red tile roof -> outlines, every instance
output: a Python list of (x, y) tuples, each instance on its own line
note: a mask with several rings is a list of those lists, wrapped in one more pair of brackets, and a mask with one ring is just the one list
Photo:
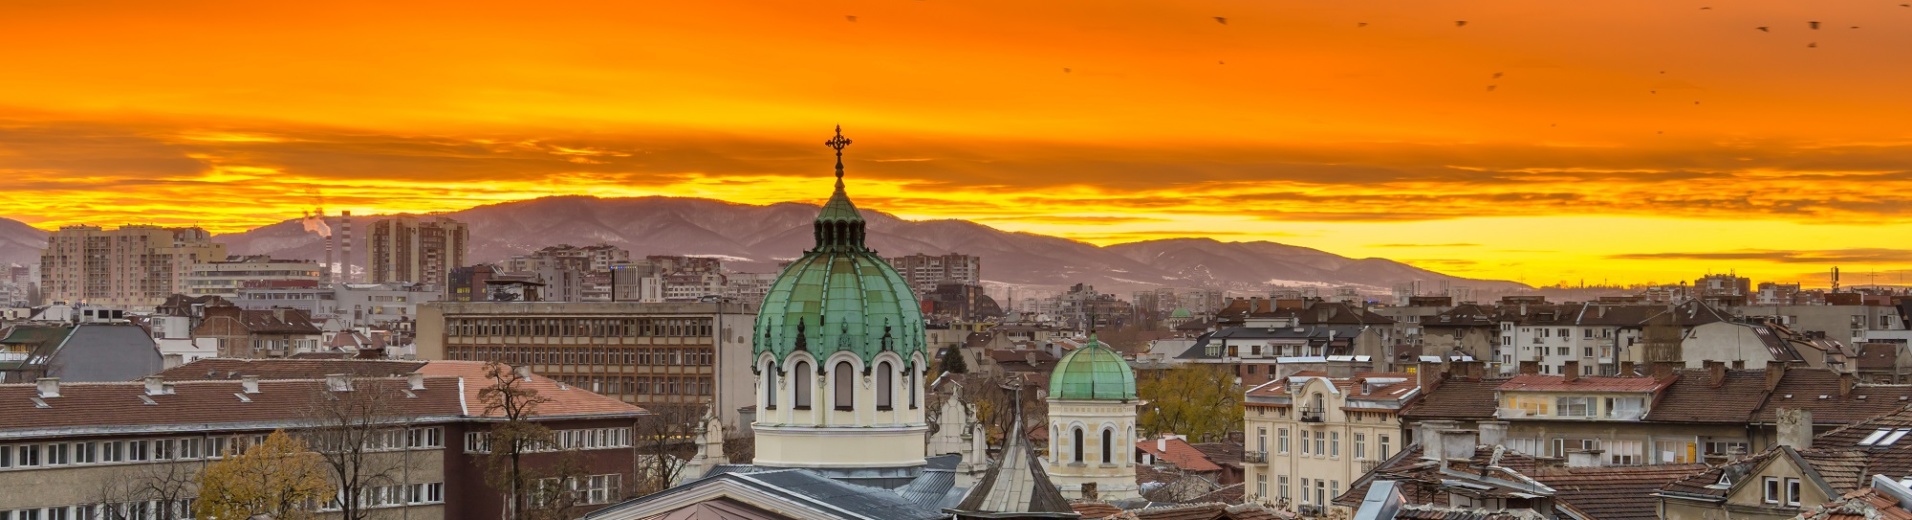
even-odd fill
[(1207, 458), (1202, 452), (1183, 439), (1148, 439), (1136, 442), (1138, 448), (1160, 460), (1188, 472), (1208, 472), (1221, 471), (1223, 468)]
[[(78, 428), (101, 433), (163, 429), (183, 431), (202, 430), (278, 428), (295, 426), (306, 419), (306, 412), (327, 390), (323, 379), (258, 381), (258, 393), (244, 394), (243, 382), (234, 380), (175, 382), (170, 394), (149, 395), (145, 382), (83, 383), (61, 384), (58, 397), (40, 398), (47, 406), (43, 408), (33, 401), (37, 394), (36, 384), (0, 384), (0, 420), (0, 437), (46, 435), (73, 436)], [(410, 391), (404, 378), (361, 379), (353, 382), (356, 391), (397, 394), (411, 393), (402, 402), (404, 412), (426, 418), (448, 419), (462, 416), (457, 377), (426, 377), (423, 390)]]
[(1800, 408), (1810, 410), (1815, 424), (1845, 424), (1863, 420), (1893, 411), (1912, 403), (1912, 385), (1878, 385), (1856, 384), (1850, 395), (1841, 396), (1840, 375), (1829, 369), (1789, 369), (1755, 415), (1755, 423), (1774, 424), (1777, 410), (1781, 408)]
[(409, 374), (426, 365), (425, 361), (334, 359), (272, 359), (206, 358), (165, 370), (159, 376), (170, 381), (238, 379), (243, 376), (255, 376), (261, 379), (318, 379), (330, 374), (346, 374), (353, 377), (383, 377)]
[(1434, 391), (1422, 393), (1421, 397), (1403, 408), (1401, 415), (1404, 420), (1446, 419), (1469, 420), (1492, 420), (1498, 409), (1497, 390), (1507, 379), (1451, 379), (1442, 382)]
[[(524, 386), (551, 400), (539, 406), (536, 414), (540, 416), (557, 417), (607, 414), (640, 416), (646, 412), (640, 408), (615, 398), (598, 394), (579, 388), (563, 384), (541, 376), (534, 375)], [(487, 412), (479, 393), (490, 384), (485, 376), (486, 363), (478, 361), (431, 361), (417, 371), (426, 375), (458, 376), (465, 380), (466, 401), (470, 416), (503, 417), (502, 411)]]
[(1664, 380), (1648, 377), (1603, 377), (1593, 376), (1579, 377), (1572, 381), (1567, 381), (1564, 376), (1555, 375), (1521, 374), (1508, 380), (1496, 389), (1501, 391), (1538, 392), (1636, 392), (1647, 393), (1656, 392), (1672, 384), (1672, 380)]
[(1677, 380), (1652, 407), (1644, 419), (1659, 422), (1713, 423), (1727, 423), (1742, 424), (1750, 420), (1766, 397), (1764, 370), (1726, 370), (1718, 384), (1714, 384), (1711, 374), (1705, 370), (1687, 370), (1681, 372)]
[(1702, 464), (1664, 465), (1587, 468), (1568, 468), (1536, 470), (1528, 476), (1556, 490), (1556, 502), (1581, 513), (1583, 517), (1607, 520), (1649, 520), (1658, 518), (1656, 501), (1647, 499), (1649, 495), (1668, 483), (1707, 467)]

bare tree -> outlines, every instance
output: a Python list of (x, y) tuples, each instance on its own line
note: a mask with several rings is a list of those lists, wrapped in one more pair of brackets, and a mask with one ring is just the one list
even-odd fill
[(552, 400), (526, 385), (530, 375), (515, 370), (509, 365), (493, 362), (485, 366), (485, 377), (493, 383), (479, 391), (479, 399), (484, 406), (486, 414), (502, 414), (504, 421), (493, 425), (489, 433), (486, 463), (486, 481), (494, 489), (506, 495), (506, 520), (522, 520), (526, 518), (532, 487), (538, 477), (525, 464), (525, 456), (552, 444), (553, 436), (549, 429), (530, 420), (539, 406)]
[(633, 441), (638, 452), (638, 471), (635, 492), (642, 495), (668, 489), (678, 480), (690, 459), (696, 452), (700, 428), (703, 424), (707, 407), (702, 404), (653, 404), (645, 406), (651, 414), (638, 418), (633, 433)]
[[(408, 485), (411, 471), (423, 469), (423, 463), (411, 457), (411, 448), (443, 444), (442, 431), (413, 428), (418, 416), (406, 407), (408, 389), (406, 380), (337, 378), (328, 382), (328, 387), (313, 397), (303, 412), (304, 423), (297, 432), (319, 455), (340, 495), (341, 519), (364, 520), (373, 516), (360, 501), (366, 490), (379, 487)], [(411, 497), (399, 496), (399, 501), (408, 505)]]
[[(190, 516), (186, 508), (188, 499), (197, 496), (197, 484), (201, 467), (198, 461), (137, 464), (115, 472), (113, 476), (103, 481), (95, 493), (90, 510), (82, 513), (82, 517), (103, 520), (137, 520), (147, 518), (175, 519)], [(141, 510), (149, 503), (157, 503), (160, 510), (149, 515)]]
[[(1033, 390), (1018, 392), (1014, 389), (1024, 384), (1023, 376), (1016, 373), (995, 373), (971, 372), (962, 376), (959, 398), (964, 410), (985, 426), (991, 445), (1002, 443), (1008, 431), (1014, 427), (1015, 420), (1016, 400), (1020, 397), (1025, 430), (1024, 435), (1046, 427), (1047, 403)], [(944, 397), (932, 396), (928, 410), (940, 412)], [(934, 422), (940, 425), (942, 418)]]

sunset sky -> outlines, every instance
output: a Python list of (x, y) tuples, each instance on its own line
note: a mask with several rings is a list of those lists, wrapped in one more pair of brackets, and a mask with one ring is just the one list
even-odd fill
[(821, 144), (836, 123), (857, 143), (846, 151), (852, 194), (860, 206), (916, 219), (953, 218), (1105, 244), (1183, 235), (1286, 242), (1355, 257), (1381, 256), (1452, 274), (1539, 283), (1670, 282), (1731, 270), (1756, 279), (1821, 283), (1835, 264), (1855, 283), (1912, 279), (1912, 9), (1895, 0), (1680, 1), (918, 0), (779, 2), (322, 2), (23, 1), (0, 10), (0, 214), (49, 230), (65, 224), (195, 224), (226, 233), (296, 217), (316, 204), (362, 214), (448, 210), (557, 194), (694, 196), (757, 204), (826, 198), (831, 152)]

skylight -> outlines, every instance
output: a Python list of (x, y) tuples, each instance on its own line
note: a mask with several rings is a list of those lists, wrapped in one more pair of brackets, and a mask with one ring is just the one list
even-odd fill
[(1889, 433), (1891, 433), (1891, 429), (1880, 429), (1863, 438), (1858, 444), (1862, 446), (1868, 446), (1875, 445), (1879, 440), (1883, 438)]
[(1891, 446), (1903, 438), (1909, 433), (1912, 433), (1912, 428), (1901, 428), (1897, 429), (1881, 428), (1868, 435), (1857, 444), (1863, 446)]
[(1882, 446), (1889, 446), (1894, 444), (1909, 433), (1912, 433), (1912, 429), (1897, 429), (1878, 444)]

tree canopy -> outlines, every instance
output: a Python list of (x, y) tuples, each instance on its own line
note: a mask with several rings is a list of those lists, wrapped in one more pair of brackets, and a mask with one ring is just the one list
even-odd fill
[(1195, 364), (1184, 364), (1173, 369), (1143, 377), (1138, 383), (1138, 396), (1147, 402), (1139, 421), (1143, 429), (1151, 434), (1175, 433), (1199, 442), (1218, 440), (1242, 429), (1244, 415), (1243, 390), (1235, 381), (1233, 374), (1220, 367)]
[(307, 502), (320, 502), (333, 498), (335, 489), (326, 477), (327, 471), (318, 454), (307, 448), (306, 442), (276, 430), (262, 442), (239, 452), (236, 447), (221, 460), (207, 466), (200, 476), (198, 501), (193, 506), (197, 518), (248, 518), (263, 516), (279, 520), (300, 520), (314, 517), (313, 512), (304, 510)]

